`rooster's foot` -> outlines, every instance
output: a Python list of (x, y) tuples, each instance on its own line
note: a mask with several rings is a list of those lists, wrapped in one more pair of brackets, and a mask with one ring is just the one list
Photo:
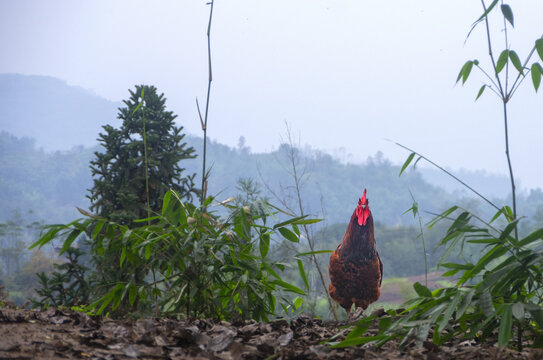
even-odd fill
[(352, 312), (349, 312), (348, 315), (348, 322), (354, 322), (358, 320), (362, 317), (364, 310), (364, 309), (360, 307), (358, 308), (354, 308), (356, 309)]

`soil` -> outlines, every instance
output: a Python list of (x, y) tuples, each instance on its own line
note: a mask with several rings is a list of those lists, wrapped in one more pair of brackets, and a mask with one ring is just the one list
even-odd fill
[[(163, 319), (114, 320), (102, 317), (91, 317), (83, 313), (52, 308), (42, 312), (38, 311), (6, 308), (0, 308), (0, 359), (141, 359), (361, 359), (524, 359), (543, 359), (543, 351), (536, 349), (527, 349), (521, 353), (507, 349), (500, 349), (491, 344), (478, 344), (474, 342), (457, 342), (438, 347), (428, 342), (421, 348), (410, 348), (403, 352), (398, 351), (396, 343), (389, 343), (379, 349), (369, 346), (360, 346), (341, 349), (332, 349), (322, 342), (339, 333), (344, 323), (326, 322), (305, 316), (290, 320), (277, 320), (267, 323), (258, 323), (254, 321), (239, 321), (234, 323), (197, 319), (191, 321)], [(376, 333), (378, 329), (370, 329), (369, 333)]]

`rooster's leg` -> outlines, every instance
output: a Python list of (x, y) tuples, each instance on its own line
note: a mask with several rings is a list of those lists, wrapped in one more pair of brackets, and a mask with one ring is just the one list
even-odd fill
[(362, 315), (364, 311), (365, 310), (361, 307), (355, 307), (354, 311), (353, 312), (347, 311), (348, 318), (348, 322), (353, 322), (359, 319)]

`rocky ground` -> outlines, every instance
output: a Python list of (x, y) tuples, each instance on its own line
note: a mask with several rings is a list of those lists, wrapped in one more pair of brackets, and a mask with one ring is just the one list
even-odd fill
[[(403, 352), (397, 351), (397, 344), (388, 344), (379, 349), (368, 347), (354, 347), (343, 349), (333, 349), (321, 343), (341, 331), (341, 324), (323, 321), (304, 316), (289, 321), (278, 320), (267, 323), (259, 323), (252, 321), (241, 321), (237, 323), (219, 322), (208, 320), (181, 321), (168, 319), (144, 319), (124, 321), (100, 317), (90, 317), (82, 313), (52, 308), (44, 312), (27, 310), (0, 308), (0, 359), (168, 359), (371, 359), (534, 359), (543, 358), (543, 352), (535, 349), (529, 349), (521, 353), (488, 345), (483, 345), (472, 342), (457, 342), (439, 348), (428, 342), (423, 348), (412, 348)], [(370, 329), (374, 334), (378, 329)]]

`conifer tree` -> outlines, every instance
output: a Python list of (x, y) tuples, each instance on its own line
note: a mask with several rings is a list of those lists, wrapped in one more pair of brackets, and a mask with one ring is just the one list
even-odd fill
[(120, 224), (131, 225), (134, 220), (147, 217), (148, 213), (147, 203), (151, 212), (160, 212), (163, 196), (170, 188), (176, 190), (182, 198), (190, 200), (197, 192), (194, 186), (194, 174), (185, 176), (178, 162), (196, 157), (194, 148), (188, 147), (184, 141), (183, 127), (176, 126), (174, 121), (177, 116), (166, 110), (164, 93), (159, 95), (155, 86), (139, 85), (134, 91), (129, 90), (130, 98), (124, 101), (125, 107), (119, 109), (118, 119), (122, 120), (122, 125), (118, 129), (108, 125), (104, 126), (105, 133), (99, 134), (99, 140), (105, 151), (95, 153), (96, 159), (90, 162), (95, 185), (90, 190), (91, 211)]

